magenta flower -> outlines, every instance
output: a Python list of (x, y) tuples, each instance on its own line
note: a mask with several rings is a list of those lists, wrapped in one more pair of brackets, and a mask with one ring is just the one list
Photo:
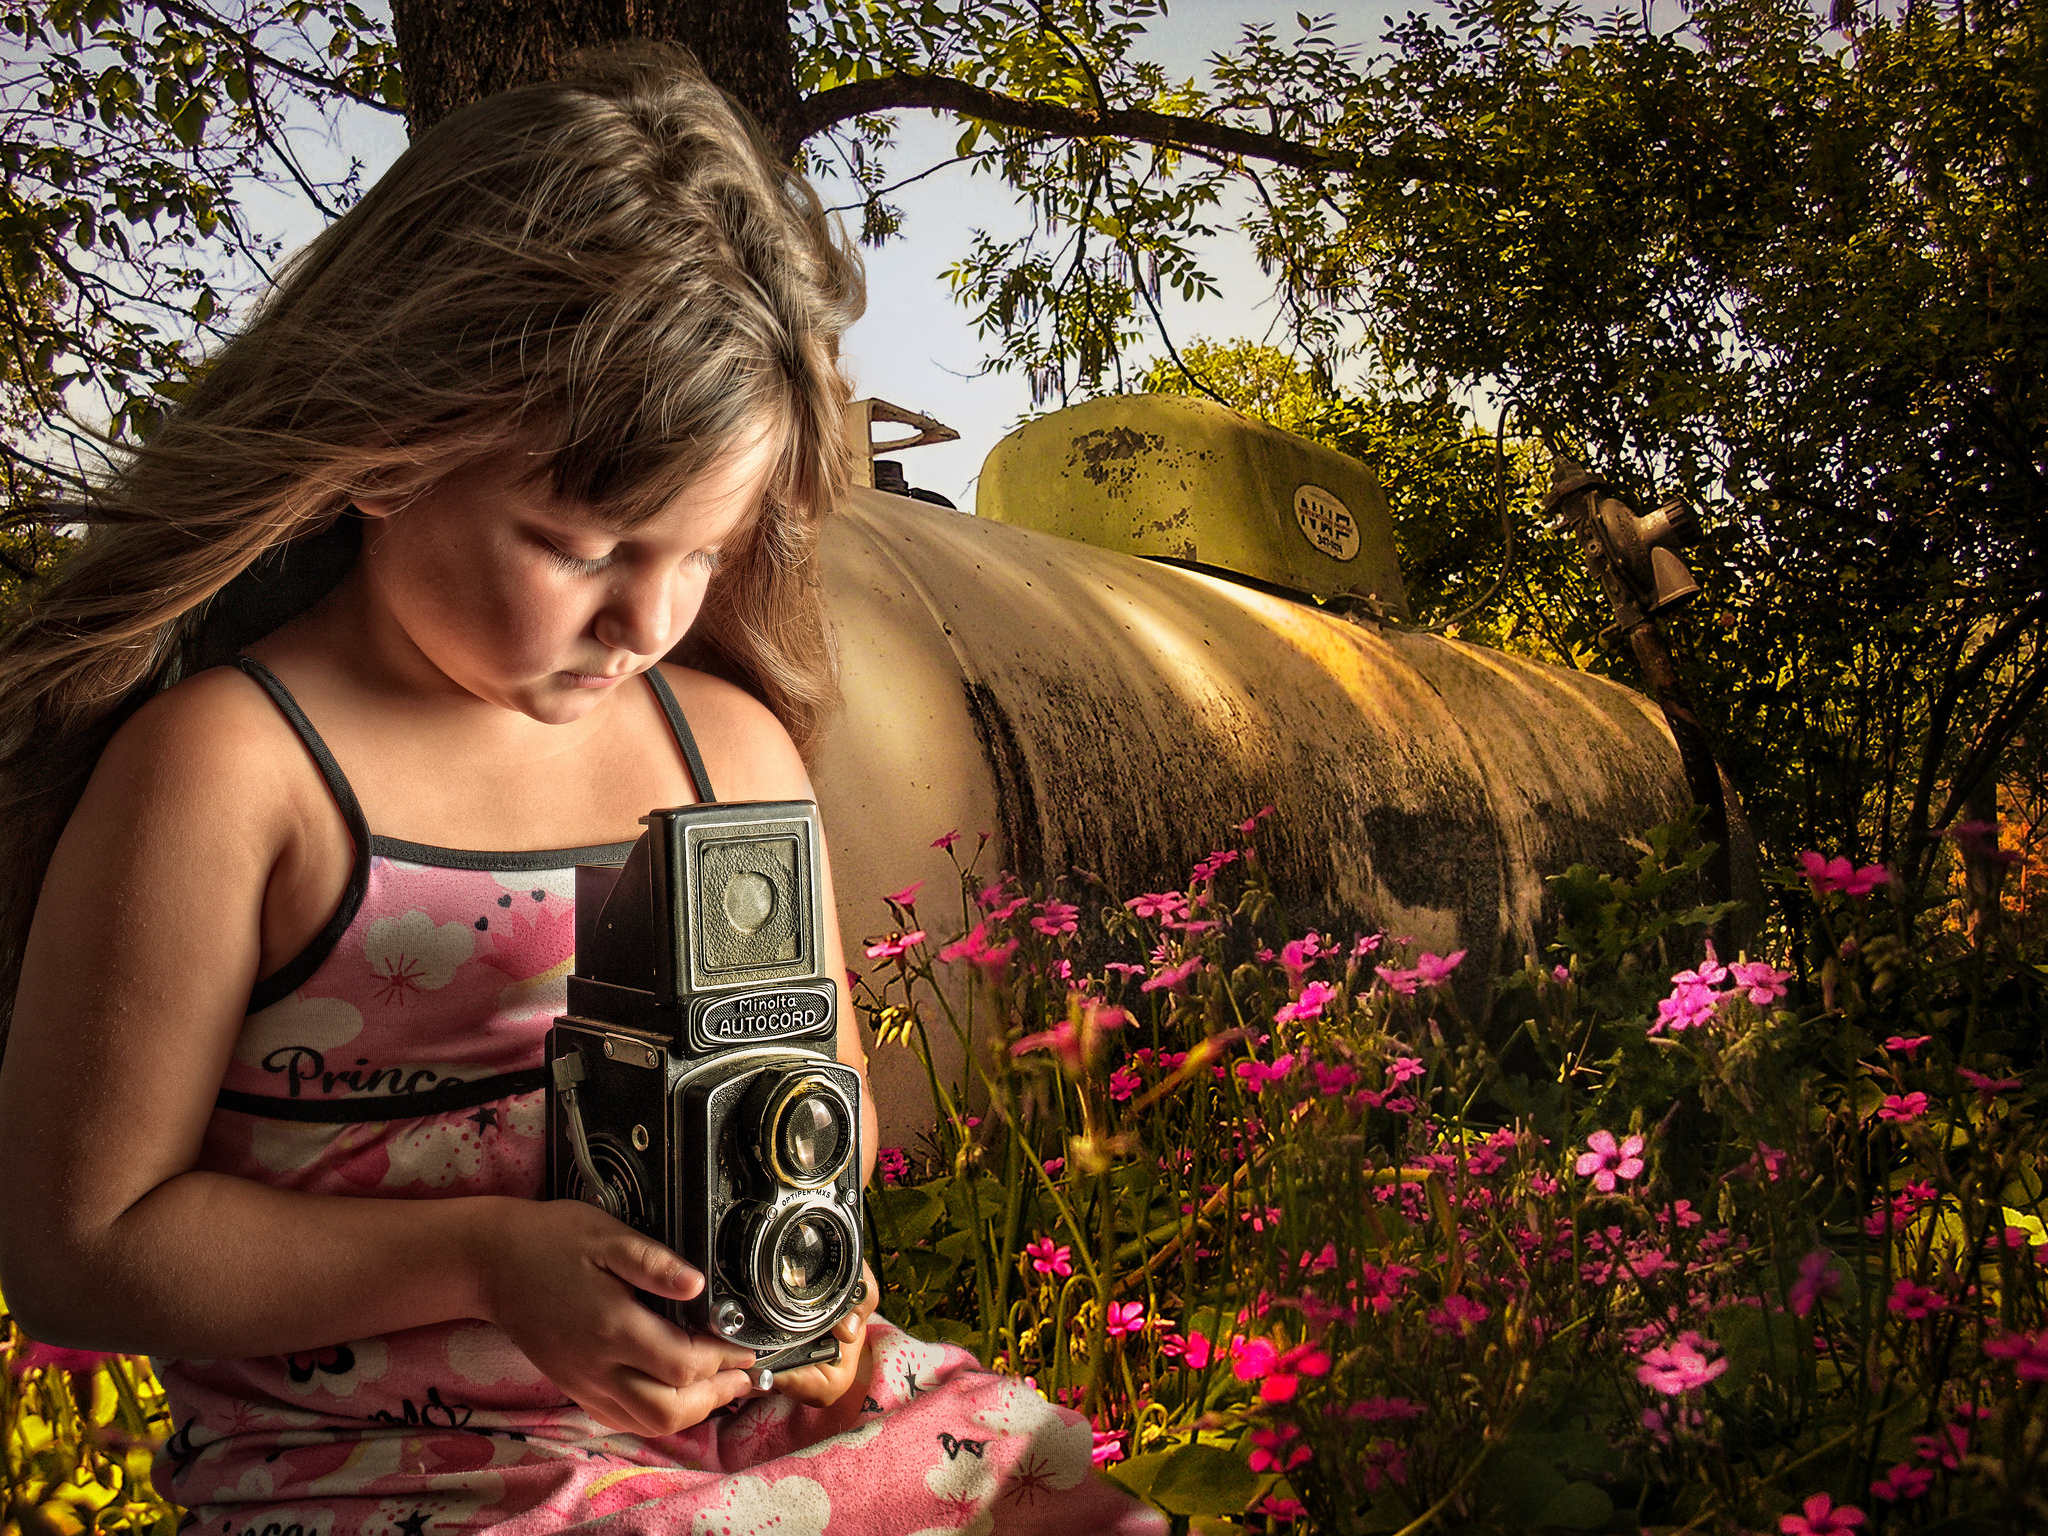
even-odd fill
[(1445, 1298), (1443, 1303), (1428, 1314), (1428, 1321), (1435, 1330), (1446, 1335), (1466, 1332), (1483, 1322), (1490, 1314), (1490, 1307), (1458, 1293), (1453, 1293)]
[(1674, 991), (1658, 1003), (1658, 1016), (1645, 1031), (1652, 1036), (1667, 1031), (1680, 1033), (1708, 1022), (1713, 1016), (1721, 1000), (1721, 995), (1710, 986), (1702, 983), (1690, 971), (1674, 978)]
[(1091, 1457), (1094, 1467), (1101, 1468), (1124, 1459), (1121, 1434), (1096, 1430), (1093, 1434)]
[(1857, 868), (1845, 857), (1827, 859), (1817, 852), (1809, 850), (1798, 855), (1801, 869), (1816, 894), (1838, 891), (1853, 898), (1865, 897), (1876, 887), (1889, 882), (1889, 871), (1881, 866), (1874, 865)]
[(1176, 965), (1161, 971), (1141, 984), (1140, 991), (1146, 993), (1162, 989), (1177, 993), (1194, 974), (1203, 968), (1204, 960), (1198, 953), (1188, 956)]
[(924, 931), (920, 930), (904, 934), (899, 934), (867, 946), (864, 953), (871, 959), (893, 959), (902, 955), (927, 938)]
[(934, 848), (950, 851), (961, 835), (957, 829), (948, 832), (933, 840), (930, 846)]
[(1191, 884), (1210, 880), (1223, 868), (1239, 859), (1241, 854), (1236, 850), (1219, 850), (1213, 852), (1196, 865), (1191, 875)]
[(62, 1370), (68, 1372), (90, 1372), (119, 1357), (116, 1353), (81, 1350), (45, 1344), (19, 1333), (17, 1328), (18, 1342), (8, 1362), (10, 1372), (17, 1376), (29, 1370)]
[(1066, 1278), (1072, 1275), (1070, 1245), (1055, 1245), (1050, 1237), (1042, 1237), (1024, 1247), (1024, 1252), (1036, 1272)]
[(1945, 1308), (1945, 1302), (1939, 1293), (1908, 1278), (1901, 1278), (1896, 1281), (1887, 1303), (1889, 1310), (1910, 1320), (1919, 1320)]
[(1922, 1496), (1932, 1487), (1935, 1474), (1931, 1469), (1914, 1467), (1909, 1463), (1900, 1463), (1871, 1484), (1870, 1491), (1873, 1497), (1889, 1502), (1907, 1502)]
[(1177, 917), (1187, 909), (1187, 897), (1178, 890), (1158, 893), (1144, 894), (1125, 901), (1125, 906), (1141, 918), (1170, 920)]
[(885, 897), (886, 901), (896, 905), (907, 907), (912, 905), (926, 880), (920, 879), (909, 886)]
[(1160, 1342), (1160, 1352), (1169, 1358), (1180, 1359), (1189, 1369), (1200, 1370), (1208, 1366), (1213, 1350), (1209, 1338), (1199, 1330), (1190, 1329), (1185, 1338), (1170, 1335)]
[(1272, 1083), (1282, 1082), (1292, 1073), (1295, 1059), (1291, 1053), (1285, 1053), (1276, 1058), (1270, 1065), (1254, 1060), (1243, 1061), (1236, 1064), (1235, 1073), (1251, 1092), (1259, 1092)]
[(1420, 971), (1380, 965), (1375, 967), (1375, 973), (1390, 990), (1403, 996), (1413, 996), (1417, 990), (1420, 979)]
[(1851, 1505), (1836, 1507), (1828, 1493), (1816, 1493), (1804, 1502), (1802, 1513), (1782, 1516), (1779, 1523), (1784, 1536), (1844, 1536), (1865, 1523), (1867, 1517), (1861, 1509)]
[(1957, 1067), (1958, 1076), (1979, 1095), (1981, 1100), (1987, 1104), (1999, 1094), (2023, 1086), (2019, 1078), (1994, 1078), (1967, 1068)]
[(1807, 1317), (1819, 1301), (1839, 1294), (1842, 1276), (1835, 1267), (1833, 1257), (1826, 1249), (1816, 1249), (1801, 1259), (1797, 1277), (1788, 1291), (1787, 1302), (1790, 1310), (1799, 1317)]
[(1280, 1007), (1274, 1015), (1275, 1023), (1298, 1022), (1320, 1017), (1326, 1005), (1340, 990), (1328, 982), (1313, 981), (1306, 984), (1298, 998)]
[(1301, 938), (1284, 944), (1279, 956), (1280, 963), (1287, 971), (1294, 985), (1299, 988), (1303, 976), (1314, 960), (1322, 951), (1320, 934), (1312, 932)]
[(1882, 1047), (1888, 1052), (1904, 1055), (1910, 1057), (1930, 1041), (1931, 1036), (1925, 1035), (1910, 1037), (1896, 1035), (1886, 1038)]
[(1390, 1264), (1383, 1267), (1370, 1263), (1362, 1263), (1356, 1289), (1360, 1303), (1381, 1314), (1387, 1313), (1403, 1293), (1406, 1280), (1417, 1276), (1418, 1270), (1398, 1264)]
[(1633, 1180), (1643, 1171), (1645, 1164), (1640, 1155), (1646, 1142), (1642, 1135), (1631, 1135), (1618, 1145), (1611, 1132), (1601, 1128), (1592, 1133), (1588, 1140), (1588, 1150), (1575, 1159), (1574, 1170), (1580, 1176), (1590, 1178), (1601, 1193), (1614, 1193), (1618, 1180)]
[(1896, 1124), (1909, 1124), (1927, 1111), (1929, 1102), (1925, 1092), (1916, 1091), (1902, 1095), (1896, 1094), (1886, 1096), (1876, 1113), (1878, 1118)]
[(1438, 956), (1426, 951), (1418, 957), (1415, 967), (1415, 975), (1420, 986), (1437, 987), (1445, 984), (1466, 956), (1467, 951), (1459, 950), (1447, 956)]
[(877, 1167), (885, 1185), (898, 1183), (907, 1176), (909, 1169), (909, 1160), (903, 1147), (886, 1146), (879, 1149)]
[(2030, 1334), (2006, 1333), (1993, 1336), (1984, 1342), (1983, 1348), (1986, 1355), (2013, 1363), (2020, 1380), (2030, 1382), (2048, 1381), (2048, 1331)]
[(1636, 1372), (1639, 1382), (1666, 1396), (1678, 1396), (1704, 1387), (1729, 1369), (1727, 1358), (1710, 1358), (1707, 1350), (1718, 1347), (1693, 1330), (1685, 1330), (1669, 1343), (1651, 1348), (1643, 1354)]
[(1249, 1458), (1250, 1469), (1255, 1472), (1283, 1472), (1290, 1471), (1312, 1459), (1312, 1451), (1305, 1445), (1290, 1445), (1300, 1434), (1298, 1427), (1291, 1424), (1279, 1424), (1269, 1428), (1253, 1429), (1251, 1437), (1254, 1447)]
[(1746, 992), (1749, 1001), (1755, 1006), (1764, 1007), (1783, 999), (1791, 975), (1790, 971), (1779, 971), (1766, 962), (1737, 961), (1729, 968), (1737, 993)]
[(1074, 934), (1077, 930), (1078, 907), (1070, 904), (1050, 899), (1042, 904), (1038, 913), (1030, 919), (1030, 926), (1041, 934), (1051, 937)]
[(1129, 1100), (1141, 1085), (1141, 1079), (1138, 1073), (1128, 1066), (1120, 1066), (1111, 1072), (1108, 1082), (1108, 1091), (1112, 1100), (1121, 1103)]
[(1326, 1096), (1340, 1095), (1348, 1091), (1356, 1084), (1358, 1075), (1357, 1068), (1349, 1063), (1328, 1064), (1319, 1061), (1311, 1063), (1319, 1092)]
[(1106, 1319), (1106, 1333), (1113, 1338), (1138, 1333), (1143, 1331), (1146, 1309), (1142, 1302), (1109, 1303)]
[(940, 950), (937, 958), (943, 963), (956, 963), (964, 960), (976, 966), (992, 979), (1000, 974), (1018, 947), (1018, 940), (1011, 939), (998, 944), (991, 943), (987, 923), (979, 923), (971, 932)]
[(1276, 814), (1275, 807), (1267, 803), (1245, 821), (1235, 824), (1240, 833), (1248, 836), (1252, 834), (1261, 820)]
[(1394, 1057), (1385, 1067), (1386, 1085), (1390, 1089), (1426, 1074), (1426, 1066), (1418, 1057)]

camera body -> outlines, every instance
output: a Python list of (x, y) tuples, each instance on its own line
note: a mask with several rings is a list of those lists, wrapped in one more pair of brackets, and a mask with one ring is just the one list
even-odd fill
[(657, 811), (641, 819), (647, 830), (623, 865), (576, 868), (576, 962), (568, 983), (568, 1009), (547, 1034), (547, 1187), (550, 1198), (586, 1199), (669, 1247), (705, 1275), (706, 1289), (688, 1303), (642, 1295), (646, 1303), (681, 1325), (755, 1350), (760, 1368), (778, 1370), (838, 1358), (830, 1328), (861, 1292), (861, 1078), (836, 1059), (837, 985), (825, 969), (821, 827), (812, 802), (712, 803)]

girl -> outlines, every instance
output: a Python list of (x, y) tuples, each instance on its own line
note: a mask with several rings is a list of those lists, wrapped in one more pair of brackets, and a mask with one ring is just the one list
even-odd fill
[[(633, 1290), (687, 1299), (703, 1277), (590, 1204), (539, 1201), (541, 1096), (488, 1080), (534, 1067), (571, 963), (573, 864), (622, 855), (647, 808), (706, 799), (811, 799), (803, 761), (835, 692), (812, 552), (817, 519), (847, 483), (836, 342), (861, 305), (858, 266), (802, 181), (782, 168), (681, 54), (650, 49), (578, 60), (574, 78), (506, 93), (445, 119), (297, 260), (257, 314), (77, 518), (94, 530), (0, 649), (1, 996), (15, 999), (0, 1088), (0, 1278), (13, 1311), (38, 1338), (157, 1356), (175, 1419), (156, 1479), (202, 1530), (223, 1533), (834, 1531), (1149, 1529), (1159, 1523), (1092, 1475), (1087, 1423), (874, 1317), (875, 1288), (837, 1327), (842, 1359), (754, 1386), (751, 1354), (667, 1324)], [(707, 672), (664, 662), (688, 631)], [(838, 1055), (864, 1061), (844, 998)]]

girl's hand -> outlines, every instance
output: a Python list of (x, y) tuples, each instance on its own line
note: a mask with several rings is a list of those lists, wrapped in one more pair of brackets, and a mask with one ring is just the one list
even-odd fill
[(870, 1267), (863, 1263), (863, 1291), (850, 1310), (835, 1323), (831, 1331), (840, 1343), (840, 1356), (836, 1363), (809, 1365), (775, 1374), (773, 1391), (812, 1407), (827, 1408), (858, 1390), (864, 1395), (867, 1379), (867, 1325), (879, 1302), (879, 1285)]
[(479, 1267), (483, 1316), (503, 1329), (539, 1370), (598, 1421), (613, 1429), (648, 1437), (672, 1434), (695, 1425), (715, 1410), (750, 1393), (753, 1352), (704, 1335), (690, 1334), (639, 1302), (634, 1289), (685, 1301), (703, 1291), (704, 1277), (664, 1247), (585, 1202), (504, 1200), (504, 1220), (492, 1222)]

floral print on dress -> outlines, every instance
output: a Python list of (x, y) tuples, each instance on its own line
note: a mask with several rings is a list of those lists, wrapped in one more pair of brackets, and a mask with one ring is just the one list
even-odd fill
[[(646, 1438), (610, 1432), (561, 1395), (500, 1329), (480, 1320), (457, 1320), (284, 1357), (237, 1361), (157, 1361), (176, 1422), (155, 1469), (156, 1484), (209, 1536), (414, 1536), (467, 1531), (506, 1536), (740, 1536), (910, 1536), (910, 1532), (1154, 1533), (1165, 1523), (1091, 1472), (1088, 1424), (1017, 1383), (985, 1372), (962, 1350), (909, 1338), (878, 1316), (869, 1329), (874, 1368), (863, 1411), (850, 1427), (777, 1395), (754, 1399), (673, 1437)], [(245, 1020), (223, 1087), (299, 1103), (366, 1103), (539, 1066), (547, 1027), (564, 1008), (574, 942), (573, 870), (456, 869), (391, 856), (372, 847), (367, 889), (347, 930), (300, 988)], [(540, 1197), (544, 1171), (545, 1095), (537, 1091), (445, 1113), (338, 1123), (215, 1111), (198, 1166), (284, 1188), (369, 1198)]]

